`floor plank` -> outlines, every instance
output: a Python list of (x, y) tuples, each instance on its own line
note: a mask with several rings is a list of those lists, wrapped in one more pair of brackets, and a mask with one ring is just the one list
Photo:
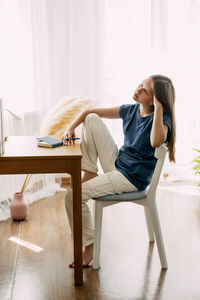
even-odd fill
[(12, 291), (13, 282), (15, 277), (16, 266), (17, 260), (17, 252), (18, 246), (14, 243), (9, 240), (10, 237), (15, 236), (17, 237), (19, 233), (20, 223), (21, 222), (12, 222), (11, 219), (10, 220), (1, 222), (0, 225), (0, 299), (10, 299)]
[[(90, 268), (84, 270), (84, 287), (74, 287), (73, 271), (67, 267), (72, 258), (72, 249), (71, 236), (64, 206), (64, 193), (59, 193), (53, 197), (41, 200), (31, 205), (29, 219), (21, 223), (21, 230), (18, 223), (9, 221), (0, 223), (1, 242), (0, 283), (0, 299), (7, 299), (12, 291), (12, 299), (17, 300), (22, 298), (32, 300), (93, 299), (111, 300), (116, 299), (142, 299), (180, 300), (185, 299), (200, 300), (200, 287), (199, 283), (200, 269), (200, 193), (189, 192), (178, 184), (170, 186), (164, 185), (159, 187), (157, 201), (169, 267), (165, 272), (161, 268), (156, 244), (148, 242), (148, 236), (144, 216), (143, 207), (131, 204), (124, 203), (110, 207), (104, 209), (101, 254), (101, 267), (97, 272)], [(16, 257), (16, 245), (7, 239), (11, 236), (20, 234), (20, 238), (44, 249), (38, 253), (22, 246), (18, 246), (18, 251)], [(14, 263), (17, 258), (16, 268), (14, 270)]]
[(60, 285), (64, 290), (67, 285), (73, 285), (73, 273), (68, 271), (67, 264), (71, 257), (71, 234), (70, 234), (66, 216), (63, 212), (63, 193), (58, 196), (36, 202), (31, 207), (30, 216), (27, 222), (23, 222), (20, 237), (23, 240), (28, 241), (44, 249), (39, 253), (31, 250), (24, 247), (20, 247), (18, 257), (18, 264), (16, 274), (15, 286), (13, 290), (13, 299), (18, 299), (22, 297), (25, 299), (60, 299)]

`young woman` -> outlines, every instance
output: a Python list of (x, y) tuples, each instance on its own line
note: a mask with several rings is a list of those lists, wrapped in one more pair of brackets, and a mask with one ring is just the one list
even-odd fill
[[(175, 94), (173, 85), (170, 79), (161, 75), (153, 75), (146, 79), (138, 86), (133, 95), (133, 99), (138, 103), (134, 104), (129, 104), (111, 108), (98, 108), (84, 111), (72, 124), (66, 131), (63, 136), (63, 140), (68, 139), (67, 145), (72, 142), (71, 138), (75, 137), (75, 128), (83, 122), (81, 142), (82, 156), (82, 170), (84, 173), (82, 180), (82, 203), (83, 225), (83, 267), (87, 267), (91, 262), (93, 258), (93, 249), (94, 233), (91, 215), (87, 202), (90, 198), (111, 194), (143, 190), (149, 185), (156, 163), (156, 159), (154, 155), (155, 148), (167, 142), (169, 154), (169, 160), (175, 162), (175, 137), (176, 139), (174, 108)], [(112, 137), (101, 118), (122, 118), (123, 122), (124, 144), (119, 151)], [(66, 200), (65, 204), (71, 230), (73, 230), (72, 207), (72, 191), (68, 190), (66, 196)], [(98, 175), (97, 160), (99, 158), (104, 174)], [(74, 262), (68, 266), (74, 267)]]

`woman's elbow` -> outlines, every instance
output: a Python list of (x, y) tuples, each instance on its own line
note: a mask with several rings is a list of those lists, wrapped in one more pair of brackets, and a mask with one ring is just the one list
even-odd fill
[(151, 141), (151, 146), (154, 148), (158, 148), (163, 144), (165, 140), (164, 139), (161, 139), (157, 140), (151, 140), (150, 143)]
[(154, 148), (158, 148), (163, 144), (161, 143), (151, 143), (151, 146)]

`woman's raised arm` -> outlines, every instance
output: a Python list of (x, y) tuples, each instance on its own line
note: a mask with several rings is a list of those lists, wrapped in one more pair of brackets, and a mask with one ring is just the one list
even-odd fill
[(115, 119), (120, 118), (119, 113), (119, 105), (118, 107), (104, 108), (99, 108), (88, 110), (88, 113), (95, 113), (99, 115), (100, 117), (105, 118)]
[(71, 139), (75, 137), (75, 128), (81, 124), (85, 119), (87, 115), (91, 113), (95, 113), (100, 116), (100, 117), (105, 118), (115, 119), (120, 118), (119, 113), (119, 105), (118, 107), (106, 108), (96, 108), (87, 110), (81, 113), (73, 122), (70, 126), (71, 127), (67, 128), (62, 138), (62, 140), (68, 138), (71, 143)]

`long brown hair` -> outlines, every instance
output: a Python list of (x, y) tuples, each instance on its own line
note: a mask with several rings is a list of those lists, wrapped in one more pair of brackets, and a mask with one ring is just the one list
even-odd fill
[(167, 146), (168, 147), (169, 155), (169, 160), (173, 162), (175, 162), (175, 152), (176, 132), (175, 111), (175, 106), (174, 108), (175, 100), (175, 90), (172, 82), (168, 77), (161, 75), (152, 75), (151, 77), (153, 81), (153, 90), (156, 97), (163, 107), (163, 111), (169, 113), (170, 113), (172, 121), (172, 130), (171, 134), (170, 139)]

